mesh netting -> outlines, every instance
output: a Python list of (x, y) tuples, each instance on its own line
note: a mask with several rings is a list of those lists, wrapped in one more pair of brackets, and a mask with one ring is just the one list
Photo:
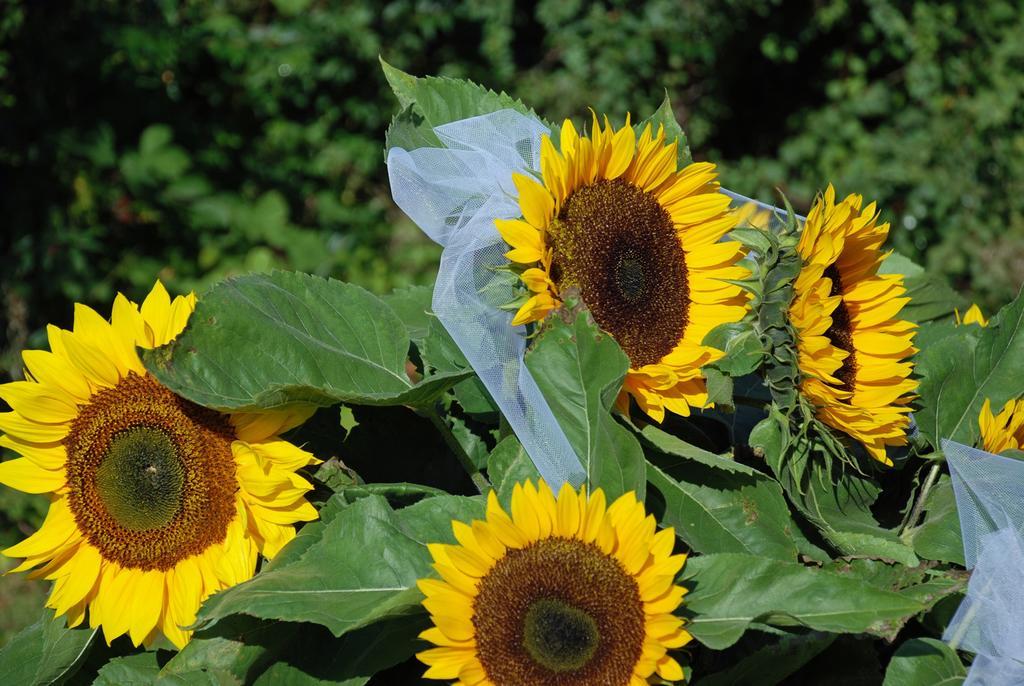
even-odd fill
[(1008, 686), (1024, 683), (1024, 632), (1020, 628), (1024, 610), (1024, 585), (1021, 578), (1024, 560), (1024, 461), (993, 454), (949, 441), (943, 441), (943, 450), (950, 469), (963, 538), (966, 566), (973, 570), (965, 597), (942, 638), (953, 647), (973, 652), (977, 655), (965, 683), (971, 686)]
[[(541, 136), (550, 132), (542, 122), (513, 110), (504, 110), (438, 126), (434, 131), (444, 148), (390, 149), (387, 162), (394, 202), (431, 238), (444, 247), (433, 296), (432, 309), (481, 379), (545, 480), (556, 489), (565, 481), (579, 486), (587, 475), (524, 363), (526, 328), (510, 326), (514, 314), (499, 308), (515, 299), (517, 294), (507, 280), (496, 278), (495, 268), (509, 264), (504, 255), (508, 248), (494, 227), (494, 219), (521, 217), (512, 176), (514, 172), (539, 176)], [(727, 191), (738, 209), (749, 205), (750, 218), (767, 224), (758, 228), (771, 228), (785, 220), (785, 211)]]
[(391, 149), (387, 161), (392, 192), (396, 204), (433, 240), (444, 247), (432, 299), (432, 308), (488, 390), (543, 478), (556, 489), (565, 481), (580, 486), (585, 476), (579, 461), (523, 361), (526, 340), (524, 326), (511, 327), (513, 313), (499, 309), (517, 296), (509, 282), (496, 279), (495, 268), (509, 264), (504, 254), (508, 249), (494, 226), (494, 219), (520, 217), (512, 172), (530, 174), (539, 168), (540, 140), (549, 130), (539, 121), (509, 109), (437, 127), (434, 132), (447, 148)]

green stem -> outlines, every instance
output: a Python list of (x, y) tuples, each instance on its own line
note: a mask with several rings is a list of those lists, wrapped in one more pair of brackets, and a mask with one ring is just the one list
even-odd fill
[(942, 464), (936, 461), (931, 467), (928, 473), (909, 516), (902, 529), (903, 532), (915, 526), (920, 517), (923, 510), (926, 499), (938, 476)]
[(425, 412), (427, 416), (435, 427), (441, 434), (446, 444), (454, 454), (480, 493), (485, 494), (492, 490), (491, 485), (476, 466), (452, 432), (446, 421), (440, 416), (436, 410), (432, 409)]

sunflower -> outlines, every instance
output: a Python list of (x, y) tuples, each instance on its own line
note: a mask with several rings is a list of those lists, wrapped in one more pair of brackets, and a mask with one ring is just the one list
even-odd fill
[(765, 230), (769, 229), (775, 218), (772, 211), (758, 203), (750, 201), (743, 204), (736, 208), (735, 213), (738, 227), (745, 227)]
[(674, 612), (686, 590), (673, 582), (685, 561), (685, 555), (672, 555), (676, 535), (670, 527), (656, 532), (656, 521), (630, 491), (607, 507), (603, 491), (597, 488), (591, 496), (564, 484), (557, 498), (542, 480), (537, 488), (528, 481), (513, 488), (510, 517), (500, 505), (493, 491), (488, 494), (486, 521), (452, 522), (458, 545), (431, 544), (429, 548), (441, 579), (424, 579), (418, 582), (434, 624), (420, 636), (437, 646), (417, 654), (428, 667), (425, 678), (457, 680), (462, 686), (491, 685), (565, 686), (590, 684), (640, 686), (656, 673), (667, 681), (683, 679), (682, 668), (666, 651), (685, 645), (692, 638)]
[(13, 572), (36, 568), (30, 576), (54, 581), (47, 604), (74, 627), (83, 621), (87, 608), (91, 627), (101, 627), (108, 642), (127, 632), (135, 645), (151, 643), (161, 632), (179, 648), (188, 642), (199, 605), (212, 594), (253, 576), (259, 553), (271, 558), (295, 535), (293, 523), (316, 519), (316, 512), (303, 496), (313, 487), (294, 470), (315, 461), (312, 455), (277, 436), (310, 416), (306, 409), (252, 414), (222, 414), (191, 403), (162, 386), (142, 365), (135, 347), (153, 348), (169, 342), (183, 329), (195, 305), (194, 295), (172, 299), (158, 281), (140, 308), (119, 294), (114, 301), (110, 322), (85, 305), (75, 305), (73, 331), (48, 327), (50, 351), (26, 351), (23, 355), (26, 380), (0, 385), (0, 396), (14, 411), (0, 414), (0, 445), (24, 456), (0, 464), (0, 482), (27, 493), (47, 494), (51, 505), (40, 530), (2, 553), (24, 560)]
[(986, 399), (979, 416), (979, 423), (983, 450), (996, 454), (1009, 450), (1021, 450), (1024, 445), (1024, 398), (1009, 400), (998, 415), (992, 415), (990, 399)]
[(562, 303), (562, 295), (571, 289), (578, 294), (600, 327), (615, 338), (631, 362), (618, 405), (627, 410), (630, 394), (643, 411), (659, 422), (667, 410), (686, 416), (692, 407), (706, 407), (708, 398), (702, 367), (721, 358), (724, 352), (701, 344), (706, 334), (719, 324), (741, 320), (747, 309), (747, 293), (728, 281), (746, 278), (748, 271), (737, 264), (744, 254), (738, 242), (718, 242), (738, 221), (728, 208), (731, 200), (720, 192), (713, 163), (693, 163), (677, 169), (677, 142), (667, 143), (663, 126), (654, 131), (649, 123), (638, 138), (628, 120), (616, 131), (606, 119), (602, 129), (595, 114), (590, 136), (579, 135), (570, 120), (563, 122), (559, 152), (546, 135), (541, 146), (541, 181), (517, 173), (513, 178), (523, 219), (496, 220), (496, 228), (511, 248), (506, 257), (521, 267), (521, 278), (532, 294), (513, 319), (515, 325), (542, 320)]
[(912, 394), (918, 383), (909, 378), (913, 367), (909, 359), (916, 351), (913, 342), (916, 325), (897, 317), (907, 301), (902, 275), (876, 273), (886, 255), (880, 249), (887, 236), (889, 224), (879, 223), (874, 203), (862, 208), (862, 196), (850, 195), (837, 204), (831, 184), (823, 196), (817, 199), (807, 217), (797, 249), (803, 262), (788, 316), (797, 333), (801, 391), (816, 409), (816, 416), (827, 425), (844, 432), (860, 442), (874, 459), (891, 466), (885, 446), (905, 445)]

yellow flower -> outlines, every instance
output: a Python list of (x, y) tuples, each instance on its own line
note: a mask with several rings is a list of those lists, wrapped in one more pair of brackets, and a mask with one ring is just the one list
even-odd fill
[(879, 222), (874, 203), (862, 208), (862, 197), (853, 194), (836, 204), (834, 188), (830, 185), (823, 197), (818, 198), (807, 217), (797, 250), (805, 263), (795, 284), (795, 296), (790, 309), (790, 319), (797, 332), (802, 394), (812, 402), (820, 420), (860, 441), (875, 460), (891, 465), (885, 446), (905, 445), (910, 410), (909, 403), (918, 382), (909, 378), (913, 367), (909, 359), (916, 351), (913, 342), (916, 325), (898, 318), (901, 309), (907, 302), (902, 275), (876, 273), (885, 255), (881, 250), (890, 225)]
[(685, 555), (672, 555), (676, 536), (671, 528), (656, 531), (656, 521), (630, 491), (608, 506), (601, 488), (590, 495), (564, 484), (557, 498), (542, 480), (537, 488), (530, 481), (514, 486), (509, 516), (492, 491), (488, 497), (486, 521), (452, 522), (458, 545), (431, 544), (429, 548), (441, 579), (424, 579), (418, 582), (434, 624), (420, 636), (436, 646), (417, 655), (428, 667), (426, 678), (458, 681), (461, 686), (493, 686), (599, 684), (611, 686), (642, 686), (655, 674), (669, 681), (682, 680), (683, 670), (667, 651), (683, 646), (692, 638), (674, 612), (686, 591), (673, 583), (685, 560)]
[(763, 230), (767, 230), (771, 225), (773, 218), (771, 211), (754, 202), (748, 202), (735, 209), (737, 221), (737, 226), (754, 228)]
[(38, 567), (29, 576), (54, 581), (48, 604), (72, 626), (82, 623), (87, 609), (91, 627), (101, 627), (108, 642), (127, 632), (135, 645), (151, 643), (161, 632), (179, 648), (188, 642), (199, 605), (210, 595), (253, 576), (259, 553), (271, 558), (295, 535), (294, 522), (315, 520), (317, 512), (303, 497), (313, 487), (294, 470), (316, 461), (312, 455), (277, 437), (308, 418), (310, 410), (222, 414), (191, 403), (162, 386), (142, 365), (135, 347), (153, 348), (169, 342), (184, 328), (196, 304), (194, 295), (172, 299), (158, 281), (140, 308), (119, 294), (114, 302), (110, 322), (85, 305), (76, 305), (72, 332), (49, 326), (50, 351), (25, 351), (26, 380), (0, 385), (0, 396), (14, 411), (0, 414), (0, 445), (24, 456), (0, 464), (0, 483), (28, 493), (49, 494), (50, 508), (40, 531), (2, 553), (24, 559), (14, 572)]
[(962, 318), (958, 309), (954, 309), (956, 325), (977, 324), (982, 327), (987, 327), (990, 321), (982, 315), (981, 310), (977, 304), (972, 304)]
[(595, 114), (590, 136), (579, 135), (569, 119), (562, 125), (559, 151), (547, 136), (542, 140), (541, 161), (542, 183), (525, 175), (514, 175), (523, 219), (496, 220), (497, 229), (511, 248), (506, 257), (525, 267), (523, 280), (534, 295), (519, 309), (513, 324), (540, 321), (562, 304), (561, 295), (576, 290), (599, 326), (613, 336), (631, 360), (618, 406), (627, 410), (630, 395), (651, 418), (661, 421), (666, 410), (689, 416), (691, 407), (705, 408), (708, 399), (702, 367), (721, 358), (725, 353), (701, 343), (708, 332), (719, 324), (741, 320), (747, 309), (747, 294), (726, 280), (743, 280), (749, 272), (737, 263), (744, 255), (738, 242), (718, 242), (736, 223), (737, 217), (728, 210), (730, 199), (719, 191), (714, 164), (694, 163), (677, 170), (677, 143), (666, 144), (664, 128), (645, 127), (638, 140), (628, 121), (616, 132), (606, 119), (602, 129)]
[(986, 398), (979, 416), (979, 423), (983, 449), (991, 453), (997, 454), (1008, 450), (1021, 450), (1024, 443), (1024, 399), (1012, 399), (1007, 402), (1000, 413), (995, 417), (992, 412), (990, 400)]

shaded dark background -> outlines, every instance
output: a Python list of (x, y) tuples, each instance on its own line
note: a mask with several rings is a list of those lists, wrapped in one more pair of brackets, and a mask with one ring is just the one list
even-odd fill
[[(439, 252), (390, 202), (382, 153), (383, 133), (397, 106), (379, 69), (378, 54), (406, 72), (469, 78), (520, 97), (550, 119), (587, 117), (590, 106), (619, 120), (626, 110), (645, 117), (668, 91), (696, 158), (719, 162), (725, 186), (769, 201), (778, 187), (802, 210), (827, 182), (877, 201), (893, 227), (892, 246), (945, 275), (990, 312), (1013, 296), (1024, 277), (1024, 18), (1016, 2), (726, 0), (601, 2), (482, 0), (351, 0), (193, 1), (0, 0), (0, 380), (20, 375), (20, 350), (44, 346), (44, 324), (70, 325), (73, 300), (107, 311), (118, 289), (139, 301), (158, 276), (174, 291), (200, 289), (227, 274), (284, 267), (353, 281), (376, 291), (432, 280)], [(7, 545), (34, 528), (42, 508), (38, 501), (0, 488), (0, 545)], [(0, 640), (23, 621), (23, 604), (35, 616), (43, 584), (5, 583), (0, 599)]]

